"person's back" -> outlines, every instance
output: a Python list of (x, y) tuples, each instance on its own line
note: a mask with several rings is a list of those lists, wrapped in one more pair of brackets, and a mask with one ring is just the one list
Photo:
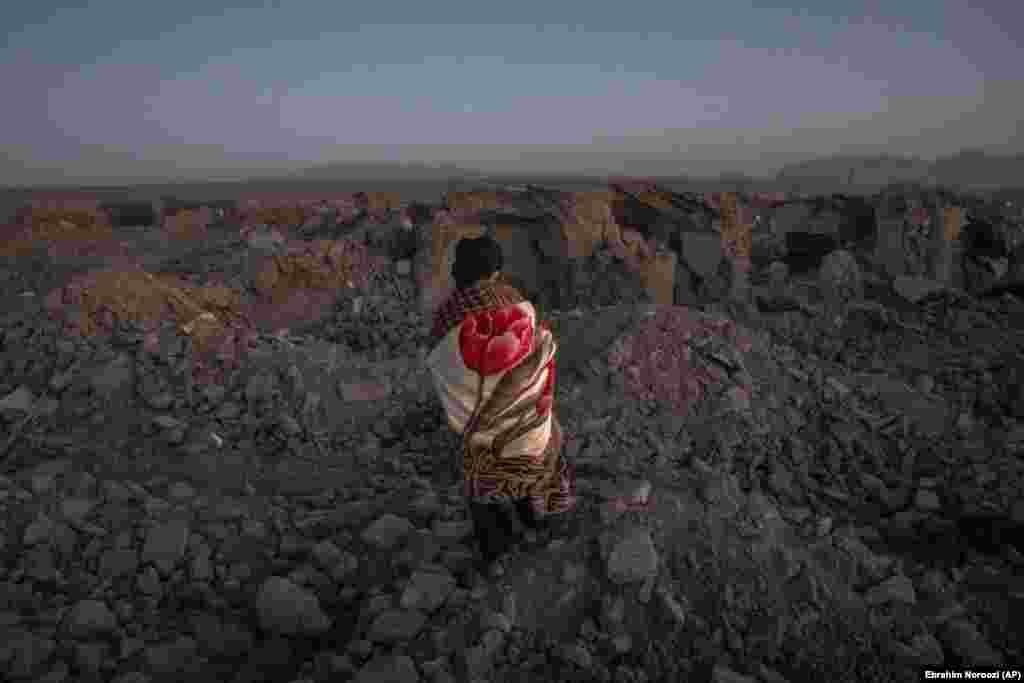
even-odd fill
[(535, 308), (515, 289), (501, 281), (503, 258), (499, 243), (487, 236), (458, 242), (452, 273), (457, 288), (435, 313), (428, 363), (450, 427), (462, 436), (461, 466), (477, 539), (485, 563), (490, 566), (507, 550), (518, 531), (511, 509), (518, 511), (519, 522), (529, 527), (539, 527), (544, 517), (573, 508), (572, 471), (561, 458), (562, 432), (553, 412), (556, 342), (550, 331), (538, 324)]

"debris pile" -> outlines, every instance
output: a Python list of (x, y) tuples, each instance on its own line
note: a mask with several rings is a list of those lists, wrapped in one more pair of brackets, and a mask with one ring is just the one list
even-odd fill
[(608, 361), (610, 370), (623, 373), (627, 393), (638, 401), (662, 403), (677, 414), (688, 415), (698, 401), (711, 408), (709, 417), (715, 416), (725, 402), (738, 411), (748, 404), (753, 388), (741, 354), (751, 351), (752, 341), (731, 320), (702, 314), (683, 307), (659, 307), (651, 317), (640, 324), (636, 331), (620, 338), (609, 352)]
[[(347, 241), (303, 241), (286, 225), (265, 245), (219, 230), (201, 244), (150, 239), (161, 231), (129, 231), (137, 252), (148, 250), (147, 268), (113, 268), (62, 281), (43, 309), (37, 295), (18, 296), (0, 318), (0, 678), (23, 681), (328, 681), (577, 680), (630, 683), (685, 681), (911, 681), (922, 670), (1006, 665), (1021, 660), (1024, 550), (1024, 364), (1024, 306), (1011, 289), (982, 301), (937, 279), (907, 274), (902, 239), (912, 204), (898, 208), (894, 244), (860, 249), (853, 199), (736, 198), (735, 223), (774, 243), (754, 260), (782, 304), (754, 314), (731, 304), (730, 198), (653, 190), (643, 184), (591, 195), (527, 187), (481, 202), (453, 199), (454, 207), (411, 206), (344, 230)], [(529, 290), (560, 344), (556, 400), (568, 460), (577, 467), (580, 509), (549, 532), (529, 533), (503, 563), (503, 575), (486, 576), (475, 567), (471, 524), (452, 464), (458, 451), (423, 365), (429, 319), (409, 304), (446, 273), (455, 238), (488, 231), (504, 244), (507, 274)], [(658, 289), (642, 273), (651, 256), (675, 263), (675, 297), (689, 296), (689, 306), (648, 306)], [(989, 266), (992, 236), (975, 226), (978, 268)], [(871, 265), (889, 250), (899, 259), (894, 277)], [(787, 234), (807, 270), (782, 264)], [(599, 197), (591, 225), (586, 224), (585, 196)], [(267, 336), (256, 333), (268, 313), (280, 314)], [(363, 218), (372, 210), (369, 199), (350, 196)], [(38, 261), (3, 266), (40, 270)]]
[(364, 245), (352, 240), (318, 240), (311, 242), (292, 241), (287, 244), (284, 254), (269, 256), (255, 278), (254, 285), (258, 293), (272, 301), (282, 301), (294, 290), (339, 290), (345, 288), (362, 288), (382, 265), (380, 259), (374, 257)]
[(243, 310), (240, 293), (222, 285), (196, 287), (174, 276), (152, 274), (138, 268), (111, 269), (81, 274), (63, 287), (53, 291), (46, 297), (46, 307), (55, 318), (61, 321), (67, 334), (109, 338), (120, 331), (127, 324), (144, 335), (144, 343), (147, 349), (158, 349), (163, 322), (172, 322), (175, 332), (189, 338), (197, 355), (196, 378), (214, 379), (216, 359), (235, 366), (240, 361), (239, 344), (246, 337), (249, 325)]
[(365, 212), (371, 224), (377, 224), (384, 223), (395, 212), (400, 211), (402, 204), (402, 200), (399, 194), (394, 192), (371, 191), (356, 193), (353, 198), (357, 208)]
[(507, 206), (510, 199), (509, 193), (501, 191), (489, 190), (469, 190), (465, 191), (455, 191), (444, 194), (444, 206), (452, 212), (477, 212), (498, 210)]
[(305, 224), (308, 219), (315, 214), (311, 206), (299, 204), (279, 206), (265, 206), (254, 209), (249, 212), (246, 218), (246, 225), (260, 224), (275, 227), (279, 229), (288, 229)]
[(252, 303), (252, 318), (261, 329), (279, 329), (314, 321), (320, 318), (343, 290), (352, 289), (359, 290), (366, 289), (381, 272), (385, 264), (385, 259), (372, 253), (365, 243), (351, 239), (338, 240), (292, 241), (283, 245), (281, 253), (263, 257), (253, 280), (253, 287), (258, 296)]
[(565, 193), (561, 198), (559, 208), (562, 220), (562, 228), (570, 259), (588, 258), (599, 245), (615, 245), (621, 242), (621, 230), (612, 212), (613, 192), (587, 192)]
[(114, 232), (106, 212), (95, 208), (56, 208), (46, 206), (39, 208), (33, 207), (20, 213), (18, 227), (12, 226), (11, 234), (0, 246), (0, 255), (10, 257), (25, 256), (45, 246), (53, 258), (72, 258), (79, 256), (114, 254), (118, 251)]
[(206, 239), (208, 235), (208, 230), (213, 220), (213, 212), (208, 206), (199, 208), (185, 209), (165, 212), (162, 223), (162, 228), (166, 236), (174, 240), (184, 240), (197, 241)]

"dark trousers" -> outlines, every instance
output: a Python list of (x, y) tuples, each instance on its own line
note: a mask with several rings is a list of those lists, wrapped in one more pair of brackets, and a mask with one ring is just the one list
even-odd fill
[(475, 540), (485, 560), (492, 561), (507, 551), (522, 535), (523, 528), (538, 529), (542, 526), (542, 521), (537, 516), (527, 499), (520, 499), (512, 503), (484, 503), (470, 502), (470, 509), (473, 521)]

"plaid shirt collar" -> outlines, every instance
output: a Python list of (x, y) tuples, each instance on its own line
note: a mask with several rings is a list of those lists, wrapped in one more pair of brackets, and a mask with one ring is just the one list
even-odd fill
[(464, 289), (456, 289), (435, 313), (431, 334), (432, 346), (436, 346), (451, 330), (458, 325), (470, 314), (478, 311), (495, 309), (524, 302), (525, 298), (514, 288), (502, 282), (485, 281)]

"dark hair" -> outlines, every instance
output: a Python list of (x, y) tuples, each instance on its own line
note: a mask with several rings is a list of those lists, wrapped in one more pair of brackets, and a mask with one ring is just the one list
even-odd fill
[(456, 246), (455, 255), (455, 262), (452, 269), (452, 274), (457, 287), (461, 289), (471, 286), (478, 281), (491, 276), (503, 267), (503, 254), (500, 244), (490, 236), (485, 235), (478, 238), (462, 238)]

